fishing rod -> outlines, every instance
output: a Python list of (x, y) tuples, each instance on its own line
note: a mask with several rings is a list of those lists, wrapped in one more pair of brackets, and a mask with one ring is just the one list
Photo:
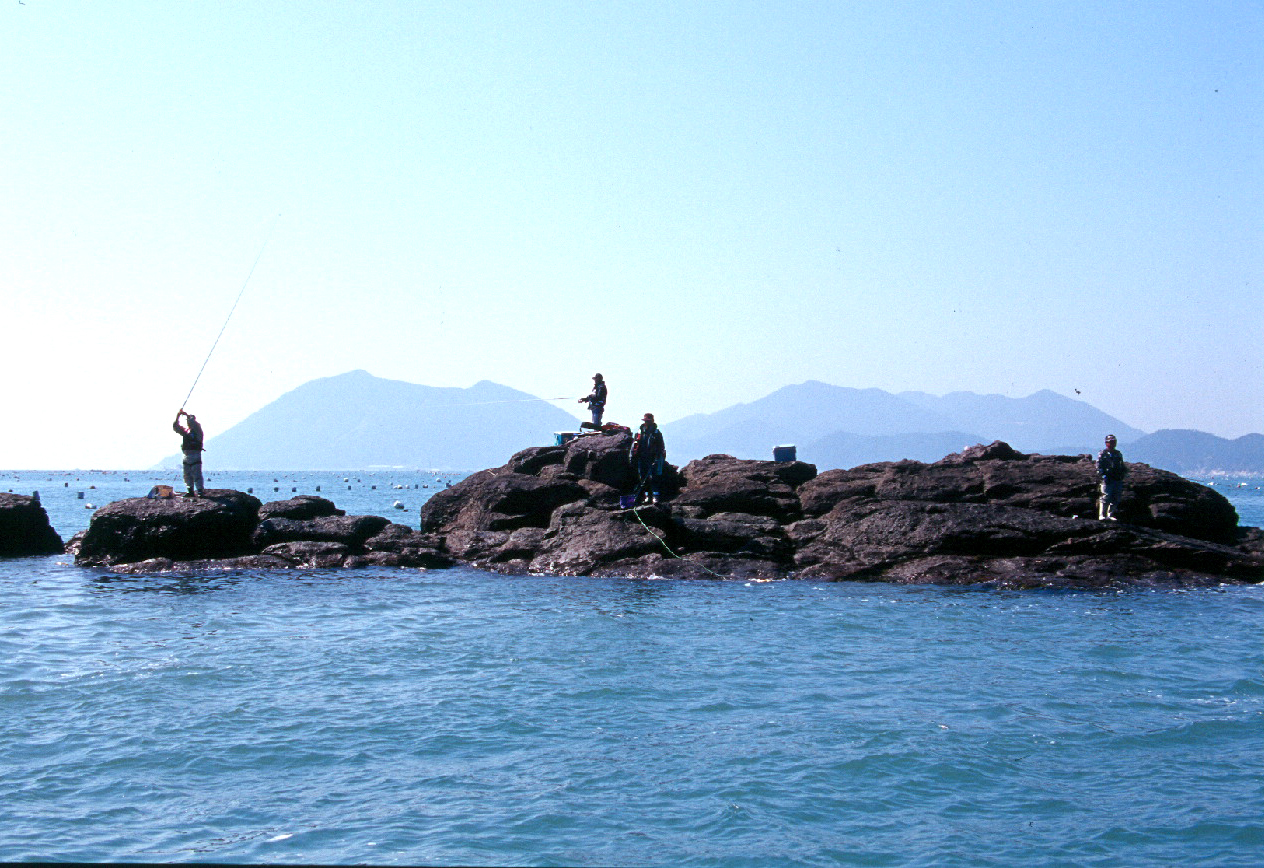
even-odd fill
[(241, 299), (249, 283), (251, 278), (269, 243), (281, 215), (278, 213), (258, 253), (225, 320), (192, 384), (186, 397), (181, 404), (182, 409), (187, 406), (189, 400), (219, 342)]

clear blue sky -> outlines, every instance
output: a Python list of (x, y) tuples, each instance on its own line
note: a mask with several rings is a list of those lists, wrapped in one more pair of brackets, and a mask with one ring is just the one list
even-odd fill
[(0, 6), (0, 178), (0, 291), (5, 295), (3, 468), (147, 467), (179, 446), (168, 427), (271, 229), (276, 230), (190, 403), (213, 436), (304, 381), (356, 369), (425, 385), (465, 387), (485, 378), (546, 397), (583, 394), (597, 369), (612, 383), (608, 418), (628, 422), (651, 410), (662, 421), (722, 408), (807, 379), (894, 391), (1030, 393), (1045, 388), (1085, 400), (1141, 429), (1197, 428), (1230, 437), (1264, 429), (1264, 6), (1260, 2), (657, 2), (553, 3), (289, 2), (285, 4), (12, 0)]

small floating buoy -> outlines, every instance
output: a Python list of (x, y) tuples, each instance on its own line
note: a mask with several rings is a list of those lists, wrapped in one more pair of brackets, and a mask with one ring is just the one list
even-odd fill
[(321, 490), (321, 486), (317, 485), (315, 488), (315, 491), (320, 492)]
[(279, 492), (279, 487), (274, 487), (274, 492)]
[(297, 491), (296, 487), (292, 487), (291, 491), (293, 493)]
[(247, 493), (253, 494), (253, 489), (252, 487), (247, 489)]
[(85, 509), (93, 510), (96, 509), (95, 505), (91, 503), (86, 503), (85, 505)]
[(84, 499), (84, 492), (81, 491), (77, 493), (77, 499), (81, 499), (80, 500)]
[(398, 500), (393, 503), (393, 508), (400, 510), (405, 510), (406, 508), (404, 504)]

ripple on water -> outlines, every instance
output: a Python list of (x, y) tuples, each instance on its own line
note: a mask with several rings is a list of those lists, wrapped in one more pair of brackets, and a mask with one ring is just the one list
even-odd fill
[(1235, 865), (1259, 838), (1264, 806), (1256, 775), (1264, 709), (1258, 587), (1124, 595), (1012, 593), (932, 588), (496, 577), (469, 570), (112, 578), (34, 559), (0, 568), (0, 744), (8, 820), (0, 829), (0, 858), (81, 860), (605, 864), (1151, 864), (1210, 861)]

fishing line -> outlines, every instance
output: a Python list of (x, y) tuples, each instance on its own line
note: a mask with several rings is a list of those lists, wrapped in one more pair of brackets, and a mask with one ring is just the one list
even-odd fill
[(716, 578), (724, 579), (724, 577), (709, 568), (704, 564), (698, 561), (680, 554), (675, 551), (669, 546), (664, 537), (660, 536), (644, 522), (640, 514), (640, 510), (644, 507), (634, 507), (631, 511), (643, 528), (660, 543), (663, 547), (673, 558), (693, 564)]
[(244, 293), (256, 268), (264, 253), (279, 221), (280, 213), (278, 213), (257, 255), (225, 320), (192, 384), (186, 397), (181, 404), (181, 408), (185, 408), (199, 380), (216, 348)]

